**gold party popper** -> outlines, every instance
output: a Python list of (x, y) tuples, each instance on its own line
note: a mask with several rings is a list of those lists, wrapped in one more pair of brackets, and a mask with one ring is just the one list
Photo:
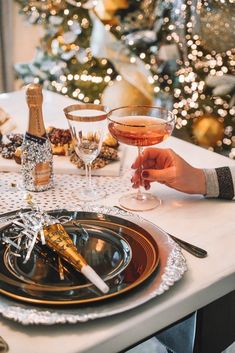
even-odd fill
[(44, 226), (43, 229), (45, 240), (47, 245), (58, 253), (58, 255), (71, 264), (75, 269), (79, 271), (92, 283), (98, 288), (101, 292), (106, 293), (109, 291), (109, 287), (95, 271), (92, 267), (90, 267), (82, 256), (78, 251), (67, 232), (65, 230), (62, 224), (57, 223), (46, 226)]

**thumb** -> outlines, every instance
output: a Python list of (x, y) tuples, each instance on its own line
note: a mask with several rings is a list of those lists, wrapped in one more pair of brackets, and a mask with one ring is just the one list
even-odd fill
[(142, 176), (144, 180), (152, 181), (156, 181), (162, 183), (168, 183), (168, 182), (170, 179), (171, 172), (171, 168), (167, 168), (163, 169), (158, 169), (160, 170), (154, 169), (146, 169), (142, 171)]

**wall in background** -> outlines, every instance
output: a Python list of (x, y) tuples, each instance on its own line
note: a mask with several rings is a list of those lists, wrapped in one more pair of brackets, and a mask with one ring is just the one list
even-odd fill
[[(13, 16), (14, 25), (13, 32), (13, 44), (14, 42), (13, 51), (13, 60), (14, 64), (19, 62), (30, 61), (34, 57), (35, 53), (35, 49), (39, 42), (39, 38), (43, 36), (43, 30), (41, 26), (37, 25), (31, 25), (28, 23), (23, 15), (19, 14), (19, 5), (16, 3), (14, 3)], [(20, 83), (17, 80), (15, 83), (15, 89), (18, 89), (20, 87)]]

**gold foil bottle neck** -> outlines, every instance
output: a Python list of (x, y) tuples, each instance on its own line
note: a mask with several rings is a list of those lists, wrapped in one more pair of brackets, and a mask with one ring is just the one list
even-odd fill
[(39, 106), (42, 105), (43, 97), (42, 93), (42, 89), (41, 85), (37, 84), (29, 84), (27, 87), (26, 93), (26, 97), (28, 105), (30, 106), (39, 105)]
[(29, 109), (29, 118), (28, 133), (39, 137), (44, 136), (46, 131), (45, 128), (43, 120), (42, 105), (43, 98), (41, 85), (37, 84), (30, 84), (27, 89), (26, 92), (26, 98)]

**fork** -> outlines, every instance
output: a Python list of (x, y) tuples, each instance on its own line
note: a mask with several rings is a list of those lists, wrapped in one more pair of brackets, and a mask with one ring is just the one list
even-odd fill
[[(199, 247), (193, 244), (187, 242), (163, 230), (159, 227), (157, 227), (163, 231), (182, 248), (193, 255), (199, 258), (204, 258), (208, 255), (206, 250)], [(118, 206), (113, 206), (116, 208), (126, 212), (131, 213), (123, 208)]]

